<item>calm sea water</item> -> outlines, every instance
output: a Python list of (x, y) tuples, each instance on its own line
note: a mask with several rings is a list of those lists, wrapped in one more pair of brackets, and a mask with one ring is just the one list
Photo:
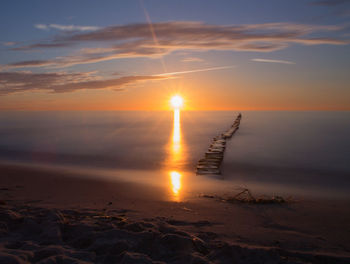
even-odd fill
[(68, 166), (83, 169), (92, 169), (115, 172), (116, 177), (122, 176), (126, 179), (140, 181), (159, 181), (157, 174), (170, 175), (170, 188), (175, 196), (182, 192), (191, 192), (206, 181), (206, 190), (210, 189), (215, 192), (224, 186), (225, 190), (232, 189), (238, 186), (248, 187), (260, 192), (298, 194), (311, 194), (350, 197), (350, 112), (242, 112), (243, 117), (240, 128), (233, 138), (228, 142), (222, 169), (223, 173), (221, 177), (211, 178), (194, 175), (196, 163), (204, 154), (210, 143), (211, 138), (219, 134), (231, 125), (238, 112), (182, 112), (174, 123), (174, 112), (90, 112), (0, 112), (0, 161), (5, 162), (21, 162), (39, 165)]

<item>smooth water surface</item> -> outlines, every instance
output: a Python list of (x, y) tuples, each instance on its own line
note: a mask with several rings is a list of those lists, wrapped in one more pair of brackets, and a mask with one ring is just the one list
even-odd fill
[(206, 183), (205, 190), (233, 190), (238, 186), (245, 186), (257, 191), (273, 193), (333, 195), (346, 196), (350, 187), (350, 112), (242, 112), (243, 117), (240, 128), (228, 143), (222, 168), (223, 175), (216, 178), (210, 178), (194, 175), (196, 163), (204, 154), (214, 136), (218, 135), (231, 125), (238, 112), (87, 112), (0, 112), (0, 159), (4, 162), (24, 162), (32, 164), (73, 167), (117, 172), (114, 177), (121, 175), (128, 180), (162, 182), (167, 185), (174, 199), (179, 200), (186, 193), (197, 191)]

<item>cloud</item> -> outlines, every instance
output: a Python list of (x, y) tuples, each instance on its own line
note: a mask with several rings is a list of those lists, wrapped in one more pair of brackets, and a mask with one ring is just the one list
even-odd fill
[(110, 79), (102, 79), (94, 74), (94, 72), (76, 73), (66, 73), (62, 72), (44, 73), (18, 72), (0, 72), (0, 95), (5, 95), (19, 92), (38, 91), (44, 91), (56, 93), (70, 92), (85, 89), (112, 89), (116, 91), (122, 90), (127, 86), (141, 82), (161, 80), (169, 78), (164, 76), (141, 75), (139, 76), (126, 76)]
[(349, 3), (350, 3), (350, 1), (348, 0), (317, 0), (319, 1), (315, 1), (311, 3), (312, 5), (327, 6), (335, 6), (344, 4)]
[[(219, 67), (215, 67), (173, 72), (150, 75), (144, 75), (124, 76), (117, 78), (103, 79), (95, 74), (97, 72), (84, 72), (70, 73), (62, 72), (40, 73), (33, 73), (28, 71), (8, 72), (0, 72), (0, 96), (21, 92), (38, 91), (44, 91), (56, 93), (72, 92), (74, 91), (86, 89), (112, 89), (116, 91), (123, 90), (126, 86), (147, 81), (156, 81), (168, 79), (175, 75), (179, 75), (199, 72), (228, 69), (236, 66), (221, 66)], [(32, 61), (32, 65), (36, 65), (36, 61)], [(116, 72), (113, 76), (118, 75)]]
[(154, 75), (155, 76), (169, 76), (185, 74), (201, 72), (217, 70), (228, 69), (236, 67), (232, 65), (230, 66), (224, 66), (216, 67), (206, 68), (198, 69), (183, 71), (171, 72), (165, 73)]
[(98, 29), (92, 32), (82, 33), (72, 32), (57, 36), (49, 41), (36, 43), (27, 46), (17, 47), (12, 50), (25, 50), (66, 47), (94, 43), (97, 48), (82, 48), (78, 54), (62, 57), (57, 57), (46, 61), (31, 63), (25, 61), (7, 65), (11, 68), (36, 67), (65, 67), (80, 64), (92, 63), (123, 58), (141, 57), (156, 58), (180, 50), (194, 50), (198, 51), (221, 50), (268, 52), (284, 49), (292, 44), (311, 45), (319, 45), (323, 44), (334, 45), (342, 45), (349, 44), (348, 40), (326, 36), (315, 38), (310, 35), (317, 34), (326, 34), (330, 31), (336, 31), (344, 28), (340, 26), (310, 25), (287, 23), (273, 23), (242, 25), (211, 25), (198, 22), (184, 21), (180, 22), (168, 22), (154, 23), (151, 30), (149, 25), (144, 23), (113, 26)]
[(204, 60), (200, 58), (196, 57), (190, 57), (182, 59), (182, 62), (203, 62)]
[(23, 46), (14, 48), (11, 49), (14, 51), (19, 51), (24, 50), (24, 51), (28, 50), (44, 48), (57, 48), (64, 47), (67, 45), (64, 43), (38, 43), (31, 45), (27, 46)]
[(47, 66), (53, 63), (48, 60), (27, 60), (29, 61), (24, 61), (10, 64), (9, 63), (8, 68), (14, 68), (31, 67), (38, 67)]
[(18, 43), (11, 41), (7, 41), (9, 42), (2, 42), (1, 41), (2, 45), (7, 46), (13, 46), (17, 44)]
[(44, 30), (48, 30), (49, 28), (47, 25), (43, 24), (35, 24), (34, 27), (38, 29)]
[(38, 29), (44, 30), (57, 29), (55, 30), (66, 31), (92, 31), (97, 30), (100, 28), (96, 26), (83, 26), (69, 25), (51, 24), (35, 24), (34, 27)]
[(253, 61), (258, 62), (273, 63), (288, 64), (295, 64), (295, 63), (290, 61), (284, 60), (278, 60), (266, 59), (262, 59), (256, 58), (254, 59), (250, 59)]

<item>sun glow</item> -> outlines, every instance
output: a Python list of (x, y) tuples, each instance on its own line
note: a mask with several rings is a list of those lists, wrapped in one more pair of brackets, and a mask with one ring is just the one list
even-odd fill
[(176, 95), (172, 97), (170, 101), (171, 104), (174, 109), (180, 109), (183, 105), (183, 98), (181, 96), (177, 95)]

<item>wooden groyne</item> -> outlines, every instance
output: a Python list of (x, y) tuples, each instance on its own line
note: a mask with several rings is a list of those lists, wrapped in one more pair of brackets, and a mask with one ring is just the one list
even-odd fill
[(224, 132), (220, 135), (216, 137), (214, 137), (208, 149), (205, 153), (205, 157), (198, 161), (196, 175), (214, 174), (221, 174), (220, 167), (224, 156), (224, 152), (226, 147), (226, 140), (231, 138), (234, 134), (239, 128), (240, 123), (242, 116), (240, 112), (234, 122), (228, 130)]

